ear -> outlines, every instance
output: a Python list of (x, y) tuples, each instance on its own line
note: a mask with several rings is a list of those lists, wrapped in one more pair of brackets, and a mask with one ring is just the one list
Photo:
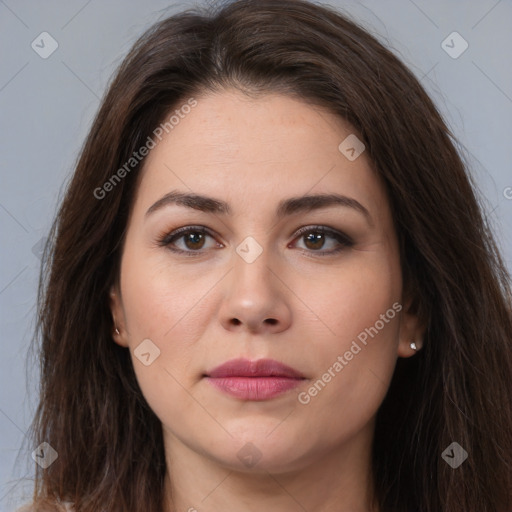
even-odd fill
[[(400, 319), (399, 340), (397, 355), (404, 358), (410, 357), (418, 353), (422, 349), (423, 345), (425, 330), (425, 326), (421, 324), (415, 311), (411, 311), (412, 300), (408, 300), (401, 313)], [(416, 350), (410, 346), (412, 342), (416, 345)]]
[(115, 343), (116, 343), (123, 347), (128, 347), (128, 334), (126, 328), (126, 323), (120, 293), (116, 285), (112, 285), (109, 294), (109, 300), (110, 310), (113, 318), (112, 337)]

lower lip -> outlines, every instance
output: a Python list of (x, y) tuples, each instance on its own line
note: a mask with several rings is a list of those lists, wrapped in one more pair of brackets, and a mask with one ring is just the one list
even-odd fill
[(207, 377), (207, 380), (214, 386), (229, 395), (244, 400), (260, 401), (270, 399), (282, 394), (298, 386), (304, 379), (281, 377), (231, 377), (215, 378)]

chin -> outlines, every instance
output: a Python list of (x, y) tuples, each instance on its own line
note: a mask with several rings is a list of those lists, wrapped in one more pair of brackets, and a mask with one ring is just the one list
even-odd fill
[(281, 473), (299, 469), (303, 460), (307, 457), (305, 447), (286, 431), (283, 435), (276, 434), (268, 435), (269, 430), (264, 433), (256, 432), (252, 435), (249, 431), (243, 436), (233, 436), (229, 446), (224, 442), (220, 444), (221, 452), (211, 453), (211, 445), (206, 447), (211, 457), (231, 471), (258, 473)]

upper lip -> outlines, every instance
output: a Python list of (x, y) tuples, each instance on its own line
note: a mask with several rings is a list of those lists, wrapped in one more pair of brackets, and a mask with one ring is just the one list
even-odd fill
[(246, 359), (233, 359), (222, 364), (209, 371), (206, 375), (213, 378), (234, 377), (276, 377), (299, 378), (305, 378), (300, 372), (280, 362), (270, 359), (261, 359), (253, 361)]

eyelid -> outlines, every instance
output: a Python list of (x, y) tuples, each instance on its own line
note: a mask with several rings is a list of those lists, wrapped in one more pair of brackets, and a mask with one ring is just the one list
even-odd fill
[(342, 232), (334, 228), (332, 228), (326, 225), (308, 225), (300, 228), (294, 232), (295, 238), (305, 233), (312, 232), (319, 232), (331, 235), (342, 239), (348, 243), (353, 243), (353, 240), (349, 236)]
[(215, 238), (216, 234), (206, 226), (198, 225), (188, 225), (175, 229), (170, 232), (166, 232), (159, 238), (163, 241), (177, 237), (181, 234), (185, 234), (189, 232), (199, 232), (207, 234)]

